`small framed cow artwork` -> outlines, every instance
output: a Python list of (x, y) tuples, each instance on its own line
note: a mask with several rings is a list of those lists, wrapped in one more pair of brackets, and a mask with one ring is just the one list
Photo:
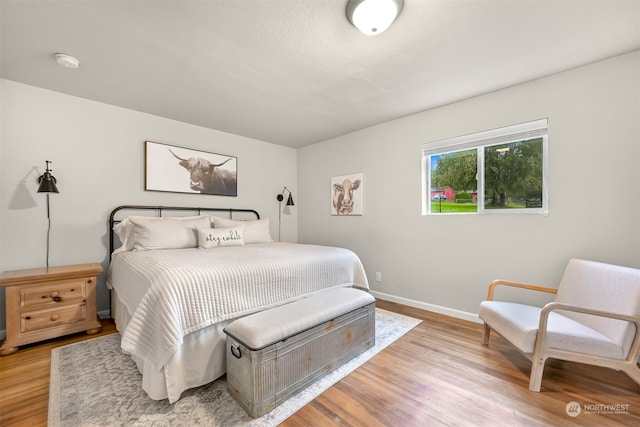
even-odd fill
[(145, 141), (145, 191), (157, 191), (230, 196), (237, 196), (237, 158), (230, 156), (191, 149), (150, 141)]
[(363, 173), (331, 177), (331, 215), (345, 216), (348, 215), (363, 215)]

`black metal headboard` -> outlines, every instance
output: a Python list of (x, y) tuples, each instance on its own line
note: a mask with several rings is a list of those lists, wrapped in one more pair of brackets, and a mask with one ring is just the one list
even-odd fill
[[(252, 209), (222, 208), (193, 207), (177, 206), (156, 206), (134, 205), (123, 205), (117, 207), (111, 211), (108, 222), (109, 232), (109, 254), (112, 254), (114, 250), (114, 233), (113, 229), (114, 225), (118, 223), (127, 216), (121, 211), (129, 211), (133, 213), (139, 213), (147, 211), (155, 211), (157, 217), (162, 217), (164, 213), (187, 211), (193, 212), (199, 215), (205, 212), (227, 213), (231, 220), (234, 214), (248, 214), (248, 216), (255, 216), (255, 219), (260, 219), (259, 213)], [(122, 219), (117, 219), (120, 212)]]

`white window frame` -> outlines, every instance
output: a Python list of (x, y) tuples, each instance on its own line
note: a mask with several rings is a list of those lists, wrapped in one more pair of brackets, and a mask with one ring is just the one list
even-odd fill
[[(423, 144), (422, 149), (422, 215), (457, 215), (490, 214), (537, 214), (548, 215), (549, 211), (548, 196), (548, 118), (471, 134)], [(542, 208), (494, 209), (485, 209), (484, 173), (484, 147), (494, 145), (532, 139), (542, 137)], [(449, 213), (431, 212), (431, 171), (430, 156), (465, 150), (478, 149), (477, 186), (477, 211), (465, 213)]]

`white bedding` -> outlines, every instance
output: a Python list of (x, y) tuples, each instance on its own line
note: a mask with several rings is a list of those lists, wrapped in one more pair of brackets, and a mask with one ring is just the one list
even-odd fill
[[(146, 370), (165, 371), (165, 375), (172, 376), (166, 369), (181, 353), (184, 338), (212, 325), (304, 297), (324, 289), (335, 287), (353, 286), (368, 289), (368, 282), (360, 260), (353, 252), (340, 248), (274, 242), (208, 249), (185, 249), (123, 252), (114, 256), (109, 269), (108, 285), (116, 291), (119, 301), (125, 305), (130, 321), (122, 333), (122, 349), (133, 357)], [(174, 392), (169, 392), (169, 401), (178, 400)]]

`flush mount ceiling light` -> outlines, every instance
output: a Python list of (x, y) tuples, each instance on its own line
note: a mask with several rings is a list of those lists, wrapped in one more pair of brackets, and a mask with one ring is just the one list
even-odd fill
[(393, 22), (399, 14), (403, 6), (403, 0), (349, 0), (347, 6), (346, 13), (349, 21), (365, 35), (376, 35), (385, 31)]
[(66, 68), (75, 69), (79, 68), (79, 60), (69, 55), (61, 53), (57, 53), (53, 55), (55, 59), (58, 64)]

